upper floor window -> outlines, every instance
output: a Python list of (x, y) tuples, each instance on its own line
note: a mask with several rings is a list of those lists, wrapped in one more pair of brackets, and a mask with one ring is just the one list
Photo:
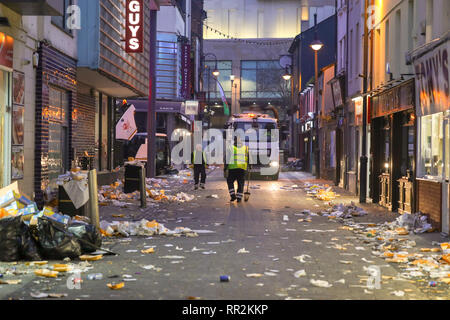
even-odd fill
[[(203, 73), (203, 79), (204, 87), (209, 95), (211, 99), (221, 99), (221, 94), (219, 88), (212, 73), (216, 67), (216, 61), (209, 60), (205, 62)], [(229, 98), (231, 97), (231, 83), (230, 76), (232, 73), (232, 61), (224, 60), (218, 60), (217, 63), (217, 68), (219, 72), (218, 80), (220, 83), (224, 91), (226, 97)]]
[(241, 61), (241, 98), (282, 98), (285, 91), (290, 93), (290, 87), (289, 86), (290, 82), (287, 82), (281, 77), (286, 71), (280, 67), (279, 61), (265, 60), (260, 61)]
[(67, 13), (67, 8), (73, 4), (73, 0), (61, 0), (64, 1), (64, 6), (63, 15), (61, 16), (52, 16), (51, 19), (52, 23), (62, 29), (66, 32), (72, 34), (72, 30), (68, 28), (67, 23), (68, 17), (69, 17)]

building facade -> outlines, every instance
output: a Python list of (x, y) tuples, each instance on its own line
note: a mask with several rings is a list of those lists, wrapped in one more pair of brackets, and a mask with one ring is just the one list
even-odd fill
[(450, 101), (448, 59), (450, 34), (450, 2), (442, 0), (428, 0), (426, 1), (415, 1), (413, 13), (415, 18), (412, 24), (412, 40), (406, 58), (408, 66), (415, 75), (415, 97), (417, 132), (416, 141), (417, 159), (416, 163), (415, 186), (417, 196), (415, 200), (416, 210), (428, 214), (436, 228), (445, 233), (450, 233), (449, 185), (450, 175)]
[[(448, 126), (448, 70), (446, 66), (449, 25), (449, 1), (434, 0), (418, 1), (341, 0), (337, 2), (337, 71), (332, 90), (336, 97), (342, 96), (344, 107), (344, 153), (339, 184), (355, 194), (359, 194), (361, 189), (360, 164), (363, 142), (362, 122), (367, 120), (367, 149), (368, 159), (367, 186), (367, 200), (401, 213), (411, 213), (419, 211), (428, 214), (435, 227), (448, 233), (448, 161)], [(364, 58), (364, 27), (367, 23), (367, 56)], [(363, 119), (363, 100), (367, 98), (367, 119)], [(363, 87), (363, 76), (367, 76), (367, 92)], [(367, 73), (364, 75), (364, 63), (367, 58)], [(340, 90), (335, 90), (334, 83), (340, 83)], [(366, 22), (366, 4), (369, 8)]]
[[(266, 113), (278, 118), (280, 126), (280, 148), (286, 157), (293, 154), (293, 122), (291, 106), (292, 102), (292, 92), (291, 81), (287, 81), (282, 78), (284, 74), (293, 72), (293, 61), (288, 51), (293, 38), (303, 30), (310, 28), (314, 23), (314, 13), (318, 13), (320, 22), (334, 13), (334, 1), (259, 1), (255, 0), (239, 1), (225, 1), (209, 0), (204, 2), (207, 15), (204, 32), (205, 42), (204, 46), (205, 60), (205, 67), (202, 79), (205, 96), (209, 97), (206, 111), (212, 122), (213, 127), (222, 128), (227, 118), (223, 112), (221, 97), (215, 80), (211, 73), (216, 67), (219, 71), (218, 80), (223, 88), (232, 113), (255, 111)], [(280, 62), (281, 56), (288, 56)], [(231, 74), (235, 79), (230, 80)]]
[[(320, 140), (320, 126), (324, 126), (329, 120), (334, 122), (336, 116), (331, 114), (334, 108), (332, 97), (328, 95), (329, 91), (325, 94), (325, 90), (329, 89), (330, 83), (335, 74), (336, 48), (336, 15), (334, 14), (314, 26), (297, 35), (291, 45), (288, 52), (292, 54), (293, 68), (293, 94), (291, 114), (292, 114), (293, 154), (303, 160), (305, 171), (316, 174), (320, 167), (321, 160), (320, 147), (327, 140)], [(315, 69), (315, 54), (310, 45), (316, 39), (320, 40), (324, 45), (317, 53), (318, 88), (316, 88)], [(327, 133), (330, 128), (327, 123)], [(332, 69), (328, 68), (333, 65)]]

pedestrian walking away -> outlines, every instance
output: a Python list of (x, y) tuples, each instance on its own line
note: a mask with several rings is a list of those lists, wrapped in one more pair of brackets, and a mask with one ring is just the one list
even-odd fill
[(195, 185), (194, 190), (198, 190), (199, 184), (200, 182), (200, 187), (205, 190), (206, 174), (206, 170), (207, 166), (206, 155), (204, 151), (202, 149), (202, 145), (198, 144), (196, 148), (192, 154), (192, 165), (194, 172), (194, 181)]
[[(231, 156), (229, 163), (225, 163), (224, 167), (227, 172), (227, 183), (230, 196), (230, 201), (234, 201), (241, 202), (243, 197), (244, 188), (245, 182), (245, 178), (247, 171), (249, 158), (249, 154), (248, 148), (242, 141), (238, 136), (235, 144), (230, 148)], [(235, 184), (236, 180), (238, 185), (236, 193)]]

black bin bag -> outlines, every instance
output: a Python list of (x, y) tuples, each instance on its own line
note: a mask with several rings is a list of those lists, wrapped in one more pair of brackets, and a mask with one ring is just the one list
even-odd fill
[(35, 240), (32, 235), (31, 231), (25, 223), (21, 223), (21, 233), (19, 239), (19, 244), (20, 256), (22, 260), (33, 261), (38, 261), (42, 259), (38, 251), (37, 244)]
[(39, 252), (44, 259), (51, 259), (60, 260), (68, 257), (72, 259), (81, 255), (81, 247), (77, 240), (67, 231), (65, 226), (60, 223), (44, 217), (40, 217), (38, 220), (38, 225), (34, 231), (34, 235), (37, 240)]
[(98, 229), (93, 225), (80, 222), (74, 222), (69, 225), (68, 230), (73, 235), (77, 238), (85, 241), (78, 241), (81, 247), (82, 253), (91, 253), (97, 250), (97, 248), (101, 247), (102, 241), (102, 236)]
[(20, 216), (16, 217), (11, 217), (0, 219), (0, 261), (9, 262), (14, 261), (18, 261), (20, 258), (20, 248), (19, 246), (20, 242), (21, 230), (21, 226), (22, 222)]

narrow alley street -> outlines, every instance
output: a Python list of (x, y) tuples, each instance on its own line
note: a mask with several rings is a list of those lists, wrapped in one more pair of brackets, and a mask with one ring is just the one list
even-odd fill
[[(118, 256), (104, 256), (102, 260), (89, 262), (94, 268), (81, 274), (81, 289), (69, 290), (66, 283), (67, 274), (54, 279), (38, 277), (33, 273), (22, 275), (20, 285), (1, 286), (1, 299), (33, 299), (31, 293), (53, 293), (68, 294), (63, 299), (103, 299), (108, 300), (121, 299), (209, 299), (245, 300), (286, 299), (353, 299), (357, 300), (386, 299), (449, 299), (450, 288), (445, 284), (431, 287), (426, 277), (403, 277), (404, 270), (396, 263), (388, 263), (381, 257), (373, 255), (376, 239), (367, 237), (364, 232), (357, 233), (336, 219), (313, 214), (330, 208), (328, 202), (319, 200), (307, 195), (303, 187), (306, 182), (315, 182), (310, 175), (302, 172), (287, 172), (280, 174), (280, 181), (251, 181), (251, 196), (248, 202), (230, 203), (222, 170), (219, 168), (209, 174), (205, 190), (194, 191), (192, 184), (181, 185), (185, 192), (196, 196), (195, 200), (183, 203), (160, 203), (157, 208), (140, 209), (136, 204), (124, 208), (101, 206), (101, 220), (134, 221), (142, 219), (155, 220), (169, 228), (187, 227), (198, 233), (198, 237), (178, 237), (158, 235), (150, 237), (137, 236), (104, 238), (103, 247), (119, 254)], [(398, 215), (368, 204), (363, 207), (370, 214), (345, 220), (347, 224), (351, 220), (363, 227), (394, 220)], [(433, 241), (444, 242), (438, 232), (397, 237), (415, 241), (415, 247), (410, 249), (410, 254), (424, 247), (431, 247)], [(369, 289), (367, 283), (369, 266), (380, 267), (381, 284), (379, 289)], [(347, 204), (356, 199), (337, 188), (332, 188), (340, 194), (333, 202)], [(106, 284), (122, 282), (126, 284), (121, 290), (110, 290)], [(88, 280), (88, 274), (101, 273), (103, 277), (99, 280)], [(221, 274), (230, 276), (229, 282), (219, 282)], [(155, 253), (144, 254), (140, 251), (152, 247)], [(29, 268), (20, 262), (13, 265), (18, 269)], [(11, 264), (1, 263), (0, 268), (9, 268)]]

